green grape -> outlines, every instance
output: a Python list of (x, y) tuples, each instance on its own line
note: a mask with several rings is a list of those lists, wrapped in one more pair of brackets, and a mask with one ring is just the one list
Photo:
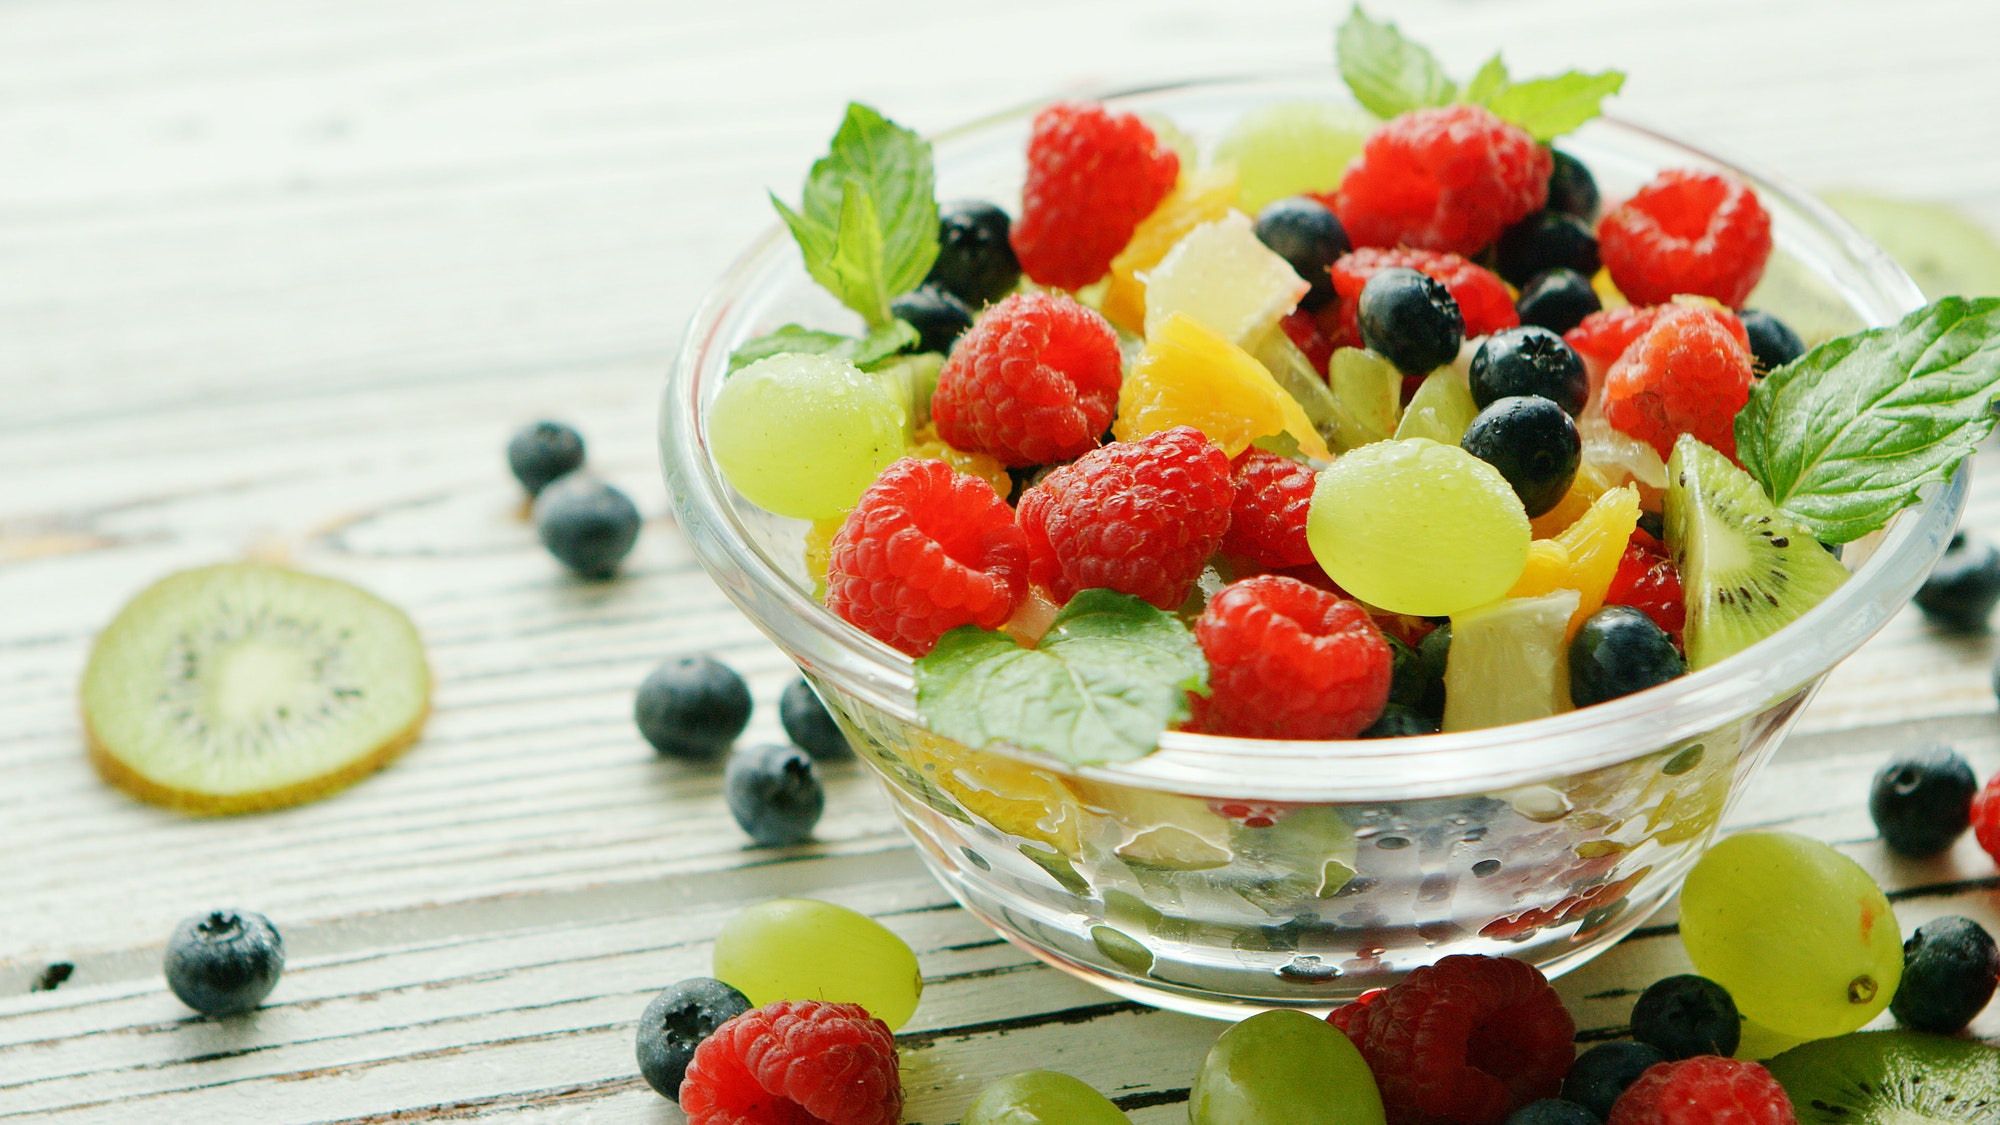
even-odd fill
[(1408, 404), (1394, 434), (1395, 438), (1425, 437), (1450, 445), (1457, 445), (1479, 409), (1469, 390), (1466, 377), (1452, 368), (1439, 368), (1427, 376)]
[(1506, 594), (1526, 567), (1531, 532), (1524, 508), (1510, 485), (1493, 467), (1459, 448), (1420, 438), (1374, 442), (1346, 453), (1318, 475), (1307, 523), (1308, 543), (1318, 563), (1337, 584), (1361, 601), (1381, 610), (1425, 616), (1452, 615), (1496, 600)]
[(781, 1000), (815, 1000), (859, 1004), (894, 1030), (906, 1023), (917, 1006), (923, 985), (915, 955), (901, 939), (872, 919), (839, 906), (808, 899), (776, 899), (745, 910), (726, 923), (714, 942), (713, 976), (743, 993), (752, 1004), (759, 1007)]
[(1243, 211), (1253, 214), (1272, 201), (1305, 192), (1327, 192), (1338, 186), (1347, 164), (1358, 154), (1377, 121), (1363, 110), (1330, 102), (1294, 101), (1265, 106), (1245, 114), (1219, 140), (1215, 160), (1236, 163), (1239, 177), (1238, 203)]
[(1010, 1075), (984, 1087), (963, 1116), (962, 1125), (1130, 1125), (1130, 1119), (1107, 1098), (1076, 1078), (1057, 1072), (1034, 1070)]
[(708, 433), (718, 467), (731, 485), (754, 504), (780, 515), (811, 520), (831, 518), (852, 506), (880, 471), (903, 454), (907, 439), (905, 407), (890, 386), (845, 361), (821, 355), (781, 354), (751, 364), (729, 376), (709, 413)]
[(1295, 1010), (1279, 1009), (1252, 1016), (1226, 1031), (1208, 1053), (1192, 1087), (1189, 1105), (1191, 1125), (1385, 1125), (1384, 1110), (1375, 1080), (1365, 1061), (1344, 1034), (1327, 1022)]
[(1887, 1007), (1900, 981), (1903, 962), (1901, 931), (1884, 893), (1858, 864), (1818, 841), (1787, 833), (1759, 832), (1736, 835), (1714, 846), (1691, 871), (1681, 895), (1681, 935), (1697, 971), (1728, 989), (1744, 1017), (1774, 1031), (1804, 1039), (1832, 1038), (1858, 1029)]

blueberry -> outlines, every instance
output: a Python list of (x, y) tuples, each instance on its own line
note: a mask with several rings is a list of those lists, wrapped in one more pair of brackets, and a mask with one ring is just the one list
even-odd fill
[(974, 317), (966, 304), (942, 287), (926, 284), (892, 300), (890, 306), (893, 315), (911, 325), (919, 334), (919, 351), (948, 353), (958, 337), (971, 327)]
[(1903, 1025), (1920, 1031), (1948, 1035), (1961, 1031), (1991, 1001), (2000, 972), (2000, 951), (1991, 935), (1977, 923), (1962, 917), (1948, 916), (1922, 924), (1904, 944), (1904, 973), (1891, 1004), (1891, 1012)]
[(712, 978), (698, 977), (677, 982), (654, 998), (647, 1006), (638, 1023), (635, 1052), (642, 1077), (661, 1095), (677, 1102), (680, 1085), (698, 1045), (724, 1023), (752, 1008), (746, 997), (730, 986)]
[(1519, 395), (1534, 395), (1554, 401), (1573, 417), (1579, 414), (1588, 398), (1589, 384), (1583, 360), (1556, 332), (1533, 326), (1506, 329), (1489, 335), (1478, 347), (1469, 366), (1469, 385), (1474, 402), (1483, 409), (1499, 399)]
[(1688, 974), (1664, 978), (1646, 989), (1635, 1004), (1631, 1019), (1633, 1038), (1660, 1049), (1669, 1059), (1677, 1060), (1702, 1055), (1733, 1056), (1741, 1039), (1741, 1018), (1730, 994), (1722, 986), (1701, 976)]
[(1299, 196), (1274, 201), (1258, 213), (1254, 229), (1257, 238), (1292, 267), (1311, 287), (1299, 305), (1308, 310), (1320, 309), (1336, 297), (1329, 269), (1339, 257), (1349, 252), (1351, 243), (1338, 218), (1325, 205), (1309, 197)]
[(846, 737), (807, 680), (802, 676), (787, 686), (780, 699), (780, 716), (783, 727), (793, 743), (803, 749), (816, 760), (832, 760), (851, 756), (852, 750)]
[(1738, 314), (1748, 336), (1753, 357), (1755, 373), (1759, 376), (1793, 361), (1804, 353), (1805, 348), (1802, 340), (1792, 329), (1770, 313), (1761, 310), (1743, 309)]
[(1602, 608), (1588, 617), (1570, 642), (1570, 693), (1575, 707), (1589, 706), (1664, 683), (1686, 673), (1685, 661), (1669, 636), (1643, 612), (1630, 606), (1614, 605)]
[(925, 280), (941, 287), (969, 306), (976, 309), (999, 299), (1017, 286), (1021, 270), (1010, 241), (1010, 221), (1007, 213), (989, 202), (970, 200), (941, 204), (939, 215), (939, 253)]
[(581, 466), (585, 456), (583, 440), (576, 430), (563, 423), (544, 420), (528, 425), (513, 435), (507, 446), (507, 457), (511, 471), (531, 496), (539, 494), (548, 484)]
[(1411, 268), (1390, 268), (1379, 271), (1365, 283), (1358, 300), (1358, 321), (1363, 344), (1386, 358), (1407, 375), (1423, 375), (1455, 360), (1464, 337), (1464, 321), (1459, 307), (1443, 284)]
[(1539, 396), (1519, 395), (1501, 398), (1486, 406), (1471, 422), (1461, 439), (1461, 448), (1493, 466), (1513, 487), (1531, 518), (1551, 510), (1567, 492), (1581, 463), (1581, 440), (1571, 416), (1556, 402)]
[(1451, 626), (1447, 620), (1426, 634), (1419, 642), (1417, 650), (1425, 669), (1429, 684), (1426, 696), (1419, 710), (1434, 720), (1441, 718), (1444, 706), (1444, 692), (1443, 681), (1452, 638)]
[(222, 909), (184, 919), (172, 934), (165, 956), (165, 977), (170, 988), (188, 1006), (209, 1017), (236, 1014), (255, 1010), (274, 988), (284, 968), (283, 939), (265, 916), (249, 911)]
[(1513, 1112), (1505, 1121), (1504, 1125), (1601, 1125), (1598, 1117), (1577, 1103), (1555, 1099), (1542, 1099), (1530, 1103)]
[(748, 725), (753, 706), (751, 694), (741, 675), (708, 655), (671, 658), (654, 669), (640, 685), (634, 700), (634, 720), (641, 734), (662, 755), (699, 760), (711, 759), (723, 754)]
[(1933, 745), (1894, 758), (1873, 777), (1868, 804), (1869, 812), (1886, 846), (1903, 855), (1919, 858), (1935, 855), (1949, 848), (1969, 827), (1972, 803), (1979, 785), (1970, 765), (1949, 746)]
[(1567, 213), (1589, 222), (1595, 218), (1600, 203), (1600, 194), (1593, 176), (1581, 162), (1561, 150), (1552, 150), (1553, 168), (1548, 185), (1547, 208)]
[(535, 502), (534, 515), (541, 541), (554, 557), (582, 577), (594, 579), (611, 578), (638, 538), (641, 516), (627, 495), (605, 482), (571, 473), (544, 490)]
[(1607, 1117), (1620, 1094), (1649, 1067), (1669, 1060), (1659, 1049), (1643, 1043), (1615, 1041), (1600, 1044), (1584, 1052), (1576, 1058), (1562, 1084), (1562, 1098), (1579, 1104), (1600, 1118)]
[(1654, 511), (1642, 511), (1638, 521), (1638, 527), (1656, 540), (1665, 541), (1664, 520), (1663, 513)]
[(1601, 309), (1601, 299), (1586, 276), (1569, 269), (1555, 268), (1534, 276), (1522, 288), (1515, 307), (1522, 324), (1545, 328), (1558, 334), (1565, 333), (1579, 324), (1585, 317)]
[(1396, 703), (1388, 703), (1375, 721), (1357, 737), (1367, 739), (1407, 737), (1438, 733), (1439, 721), (1414, 707)]
[(1518, 287), (1548, 269), (1568, 268), (1586, 277), (1596, 274), (1600, 265), (1597, 241), (1584, 220), (1563, 211), (1551, 209), (1530, 215), (1503, 233), (1495, 248), (1496, 272)]
[(724, 776), (724, 798), (737, 823), (761, 846), (782, 846), (808, 841), (824, 807), (824, 792), (811, 758), (794, 746), (760, 745), (731, 754)]
[(2000, 601), (2000, 551), (1981, 537), (1961, 531), (1955, 534), (1942, 558), (1914, 597), (1915, 602), (1934, 625), (1953, 632), (1977, 632), (1985, 630), (1995, 604)]

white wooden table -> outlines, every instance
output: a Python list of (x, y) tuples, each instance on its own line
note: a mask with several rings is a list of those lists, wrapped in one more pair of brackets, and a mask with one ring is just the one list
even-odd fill
[[(708, 648), (748, 674), (760, 704), (749, 738), (778, 739), (775, 698), (792, 671), (696, 568), (669, 518), (654, 459), (654, 406), (682, 325), (709, 281), (772, 219), (763, 190), (790, 194), (852, 97), (926, 130), (1046, 95), (1186, 76), (1328, 66), (1334, 5), (1288, 0), (1015, 0), (1011, 3), (628, 0), (10, 0), (0, 11), (0, 1122), (680, 1122), (635, 1076), (631, 1026), (651, 992), (708, 966), (708, 940), (728, 913), (770, 895), (810, 893), (875, 913), (917, 948), (929, 987), (903, 1042), (910, 1122), (952, 1123), (982, 1080), (1033, 1065), (1069, 1070), (1121, 1099), (1141, 1125), (1185, 1120), (1185, 1089), (1217, 1025), (1124, 1004), (1033, 963), (956, 909), (921, 870), (872, 784), (852, 766), (830, 770), (829, 810), (814, 846), (750, 849), (721, 806), (716, 773), (658, 760), (630, 723), (631, 691), (661, 657)], [(1999, 9), (1987, 1), (1705, 0), (1375, 3), (1463, 75), (1498, 45), (1519, 73), (1621, 65), (1633, 75), (1617, 111), (1818, 187), (1846, 186), (1954, 201), (2000, 227)], [(267, 816), (195, 821), (138, 804), (101, 784), (83, 759), (73, 698), (91, 635), (131, 593), (169, 570), (254, 552), (358, 581), (412, 611), (437, 672), (437, 711), (422, 742), (395, 766), (331, 800)], [(1833, 840), (1892, 887), (1904, 928), (1945, 912), (1994, 919), (1995, 867), (1968, 841), (1932, 864), (1890, 859), (1862, 811), (1867, 778), (1890, 750), (1934, 738), (1954, 742), (1984, 773), (2000, 767), (1988, 638), (1943, 640), (1908, 612), (1838, 674), (1736, 819)], [(548, 414), (580, 425), (596, 468), (635, 496), (649, 521), (624, 578), (601, 586), (568, 580), (534, 542), (500, 452), (515, 426)], [(162, 987), (161, 946), (178, 918), (220, 903), (264, 910), (285, 930), (291, 965), (268, 1007), (245, 1020), (198, 1022)], [(1667, 917), (1561, 983), (1590, 1038), (1618, 1035), (1634, 988), (1686, 964)], [(1971, 519), (2000, 528), (2000, 490), (1982, 484)]]

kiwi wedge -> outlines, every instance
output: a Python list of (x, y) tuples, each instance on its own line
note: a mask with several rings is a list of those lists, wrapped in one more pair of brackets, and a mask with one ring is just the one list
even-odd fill
[(1807, 1043), (1780, 1054), (1766, 1065), (1788, 1094), (1800, 1125), (1933, 1125), (2000, 1122), (2000, 1049), (1979, 1042), (1898, 1030), (1856, 1033)]
[(92, 761), (109, 781), (143, 799), (200, 814), (225, 814), (292, 805), (324, 795), (377, 769), (415, 739), (428, 713), (431, 681), (420, 638), (403, 612), (349, 583), (264, 563), (232, 563), (176, 573), (135, 596), (97, 637), (80, 686), (84, 726)]
[(1680, 570), (1687, 612), (1683, 639), (1690, 669), (1709, 666), (1774, 633), (1819, 603), (1849, 577), (1847, 569), (1801, 526), (1779, 512), (1755, 479), (1715, 450), (1689, 435), (1680, 436), (1667, 467), (1664, 519), (1667, 544)]

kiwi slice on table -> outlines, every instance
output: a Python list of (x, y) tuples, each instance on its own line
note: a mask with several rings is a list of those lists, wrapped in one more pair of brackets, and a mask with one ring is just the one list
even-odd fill
[(1856, 1033), (1807, 1043), (1780, 1054), (1767, 1067), (1787, 1092), (1800, 1125), (1919, 1125), (2000, 1122), (2000, 1050), (1977, 1041), (1949, 1038), (1899, 1029)]
[(234, 563), (175, 573), (134, 597), (98, 636), (84, 673), (80, 695), (91, 759), (107, 780), (147, 800), (202, 814), (224, 814), (296, 804), (325, 794), (374, 771), (415, 739), (429, 711), (430, 675), (418, 633), (401, 610), (346, 582), (261, 563)]
[(1686, 605), (1685, 648), (1691, 670), (1711, 665), (1770, 635), (1812, 608), (1847, 579), (1849, 571), (1808, 532), (1776, 509), (1757, 481), (1719, 452), (1685, 434), (1678, 440), (1668, 464), (1664, 517), (1667, 544), (1679, 567)]

